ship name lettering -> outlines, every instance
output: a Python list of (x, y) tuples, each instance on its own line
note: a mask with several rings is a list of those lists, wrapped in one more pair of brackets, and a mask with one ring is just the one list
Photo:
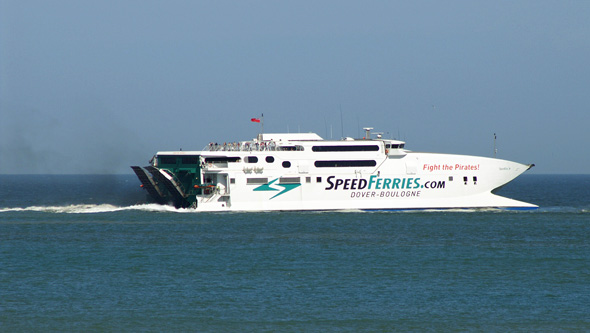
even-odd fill
[(424, 187), (426, 188), (430, 188), (434, 189), (439, 188), (445, 188), (446, 182), (444, 181), (428, 181), (424, 183)]
[(336, 190), (340, 188), (346, 190), (361, 190), (367, 187), (367, 179), (335, 179), (335, 176), (329, 176), (327, 179), (329, 186), (324, 189), (327, 190)]
[(420, 178), (382, 178), (372, 174), (368, 179), (360, 178), (346, 178), (342, 179), (335, 176), (329, 176), (327, 179), (328, 186), (324, 190), (350, 190), (354, 191), (363, 190), (417, 190), (421, 188), (434, 189), (444, 189), (446, 186), (446, 181), (442, 180), (436, 181), (430, 181), (422, 182)]

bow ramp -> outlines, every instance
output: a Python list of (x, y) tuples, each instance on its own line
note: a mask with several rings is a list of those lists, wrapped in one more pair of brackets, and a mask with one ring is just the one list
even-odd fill
[(175, 207), (180, 208), (185, 208), (191, 205), (189, 203), (186, 199), (187, 196), (181, 185), (174, 179), (174, 177), (164, 170), (151, 166), (145, 167), (133, 166), (131, 167), (142, 183), (143, 186), (158, 204), (165, 204), (169, 202), (173, 202)]
[(150, 196), (159, 204), (165, 204), (165, 196), (157, 185), (157, 182), (149, 172), (143, 168), (138, 166), (131, 166), (131, 167), (141, 182), (143, 188), (147, 190)]

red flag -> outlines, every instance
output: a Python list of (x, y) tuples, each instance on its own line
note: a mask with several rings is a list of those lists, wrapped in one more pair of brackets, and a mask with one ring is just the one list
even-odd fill
[(261, 122), (260, 118), (251, 118), (251, 122), (255, 122), (260, 123)]

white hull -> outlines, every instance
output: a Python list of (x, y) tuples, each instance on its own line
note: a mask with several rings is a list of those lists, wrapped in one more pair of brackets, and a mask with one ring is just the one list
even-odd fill
[[(533, 209), (535, 205), (495, 195), (492, 191), (506, 184), (530, 168), (532, 166), (499, 159), (461, 155), (411, 152), (403, 149), (403, 142), (392, 140), (359, 140), (325, 141), (316, 136), (309, 137), (285, 134), (272, 134), (259, 137), (255, 144), (245, 143), (211, 147), (202, 151), (159, 152), (151, 169), (164, 175), (170, 182), (159, 176), (160, 182), (165, 182), (172, 193), (183, 177), (180, 163), (166, 168), (156, 161), (178, 157), (193, 157), (199, 164), (191, 176), (200, 190), (196, 195), (189, 197), (192, 208), (202, 212), (221, 211), (386, 210), (481, 208), (506, 208)], [(182, 197), (183, 192), (180, 188), (176, 198)]]
[[(301, 177), (301, 185), (276, 197), (284, 188), (278, 185), (269, 185), (277, 191), (254, 191), (255, 185), (231, 185), (222, 193), (217, 193), (212, 197), (206, 196), (200, 197), (196, 209), (200, 211), (253, 211), (326, 210), (401, 210), (424, 209), (485, 208), (513, 208), (530, 209), (538, 206), (492, 194), (493, 190), (509, 182), (528, 169), (528, 165), (502, 160), (469, 156), (420, 153), (410, 153), (401, 159), (393, 159), (385, 158), (383, 164), (374, 168), (358, 168), (354, 170), (312, 170), (307, 173), (292, 172), (287, 174), (282, 170), (267, 169), (254, 176), (267, 177), (271, 181), (276, 178), (295, 176)], [(458, 165), (479, 165), (479, 170), (436, 170), (430, 171), (423, 166), (425, 165), (450, 165), (454, 167)], [(246, 184), (246, 178), (254, 175), (238, 171), (233, 174), (236, 184)], [(416, 173), (408, 173), (406, 164), (410, 160), (417, 163)], [(367, 182), (365, 188), (359, 189), (360, 178)], [(230, 201), (218, 201), (222, 196), (229, 196)], [(392, 179), (385, 187), (384, 179)], [(397, 186), (393, 186), (395, 179), (399, 179)], [(337, 180), (343, 181), (336, 189)], [(321, 182), (315, 181), (321, 176)], [(310, 183), (305, 182), (309, 176)], [(352, 187), (353, 179), (356, 186)], [(466, 184), (463, 177), (467, 177)]]

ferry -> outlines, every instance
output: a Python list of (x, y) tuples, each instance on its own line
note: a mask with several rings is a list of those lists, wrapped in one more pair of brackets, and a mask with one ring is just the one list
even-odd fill
[(472, 208), (535, 209), (536, 205), (496, 195), (497, 190), (533, 166), (495, 158), (464, 155), (418, 152), (405, 149), (405, 142), (372, 135), (370, 127), (365, 129), (365, 137), (361, 139), (326, 140), (314, 133), (264, 133), (251, 140), (238, 142), (210, 143), (200, 151), (162, 151), (157, 153), (146, 167), (131, 166), (142, 186), (156, 203), (205, 212), (236, 211), (380, 210), (451, 209)]

